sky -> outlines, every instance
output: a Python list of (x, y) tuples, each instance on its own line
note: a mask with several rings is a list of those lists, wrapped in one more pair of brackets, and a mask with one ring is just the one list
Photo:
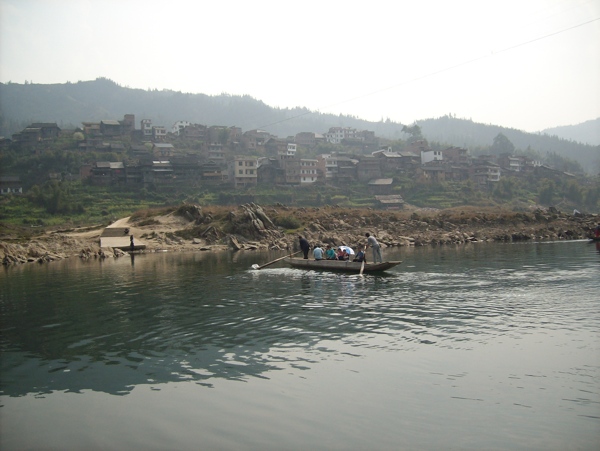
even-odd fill
[(165, 89), (190, 93), (248, 95), (274, 107), (304, 107), (318, 112), (349, 115), (372, 121), (389, 119), (404, 124), (445, 115), (532, 132), (563, 125), (572, 125), (600, 117), (600, 0), (394, 0), (380, 1), (330, 0), (276, 1), (258, 0), (0, 0), (0, 82), (51, 84), (92, 80), (104, 76), (125, 87), (145, 89)]

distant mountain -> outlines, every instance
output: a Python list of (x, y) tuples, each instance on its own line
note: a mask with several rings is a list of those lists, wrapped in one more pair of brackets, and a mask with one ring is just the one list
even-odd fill
[[(93, 81), (59, 84), (34, 84), (0, 83), (0, 135), (8, 137), (34, 122), (56, 122), (62, 129), (81, 127), (82, 121), (121, 120), (125, 114), (135, 114), (138, 129), (140, 119), (151, 119), (153, 124), (165, 126), (168, 131), (174, 123), (180, 120), (207, 125), (239, 126), (244, 131), (260, 128), (280, 137), (292, 136), (299, 132), (307, 131), (324, 134), (331, 127), (339, 126), (374, 131), (377, 136), (392, 140), (407, 139), (408, 135), (402, 132), (403, 125), (392, 121), (371, 122), (351, 116), (324, 114), (303, 108), (273, 108), (260, 101), (249, 96), (191, 94), (165, 90), (144, 90), (127, 88), (105, 78), (99, 78)], [(577, 161), (589, 172), (598, 172), (600, 168), (600, 151), (598, 147), (578, 143), (576, 138), (563, 139), (545, 134), (533, 134), (497, 126), (481, 124), (449, 116), (417, 121), (425, 138), (431, 142), (464, 147), (475, 150), (489, 147), (493, 142), (494, 137), (503, 132), (518, 150), (530, 148), (543, 153), (552, 152)]]
[(495, 137), (500, 133), (504, 134), (518, 150), (525, 150), (529, 149), (540, 152), (543, 156), (546, 152), (555, 153), (566, 158), (577, 161), (587, 173), (596, 174), (600, 171), (600, 147), (561, 138), (557, 136), (529, 133), (514, 129), (491, 125), (476, 123), (470, 120), (460, 119), (450, 116), (445, 116), (441, 118), (420, 120), (416, 122), (421, 128), (422, 134), (431, 142), (439, 142), (463, 147), (474, 150), (491, 146)]
[(577, 125), (561, 126), (543, 130), (542, 133), (562, 138), (596, 146), (600, 146), (600, 117)]

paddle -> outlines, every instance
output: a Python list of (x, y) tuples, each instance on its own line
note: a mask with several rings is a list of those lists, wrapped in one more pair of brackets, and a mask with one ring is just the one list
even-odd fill
[(258, 270), (266, 267), (272, 264), (284, 259), (288, 257), (290, 257), (299, 253), (303, 251), (299, 251), (292, 254), (281, 257), (267, 263), (259, 266), (257, 265), (253, 265), (253, 269), (257, 269)]
[(362, 277), (363, 273), (365, 264), (365, 259), (362, 260), (359, 276), (360, 274)]

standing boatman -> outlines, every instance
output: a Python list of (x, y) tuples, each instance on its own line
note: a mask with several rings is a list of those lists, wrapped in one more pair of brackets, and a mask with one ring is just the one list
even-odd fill
[(308, 259), (309, 248), (310, 248), (308, 241), (302, 236), (299, 236), (299, 242), (301, 251), (302, 250), (304, 257), (302, 258), (307, 259)]
[(381, 248), (378, 242), (374, 236), (372, 236), (368, 233), (364, 234), (367, 238), (367, 244), (365, 249), (369, 247), (373, 248), (372, 249), (373, 255), (373, 262), (375, 263), (379, 262), (383, 263)]

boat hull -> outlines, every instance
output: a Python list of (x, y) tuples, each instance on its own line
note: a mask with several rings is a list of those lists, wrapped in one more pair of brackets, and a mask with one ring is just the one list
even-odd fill
[[(284, 261), (295, 268), (328, 271), (337, 271), (355, 273), (360, 273), (362, 263), (358, 262), (333, 260), (320, 260), (296, 258), (288, 258)], [(387, 261), (382, 263), (365, 263), (363, 272), (379, 272), (384, 271), (401, 264), (401, 261)]]

